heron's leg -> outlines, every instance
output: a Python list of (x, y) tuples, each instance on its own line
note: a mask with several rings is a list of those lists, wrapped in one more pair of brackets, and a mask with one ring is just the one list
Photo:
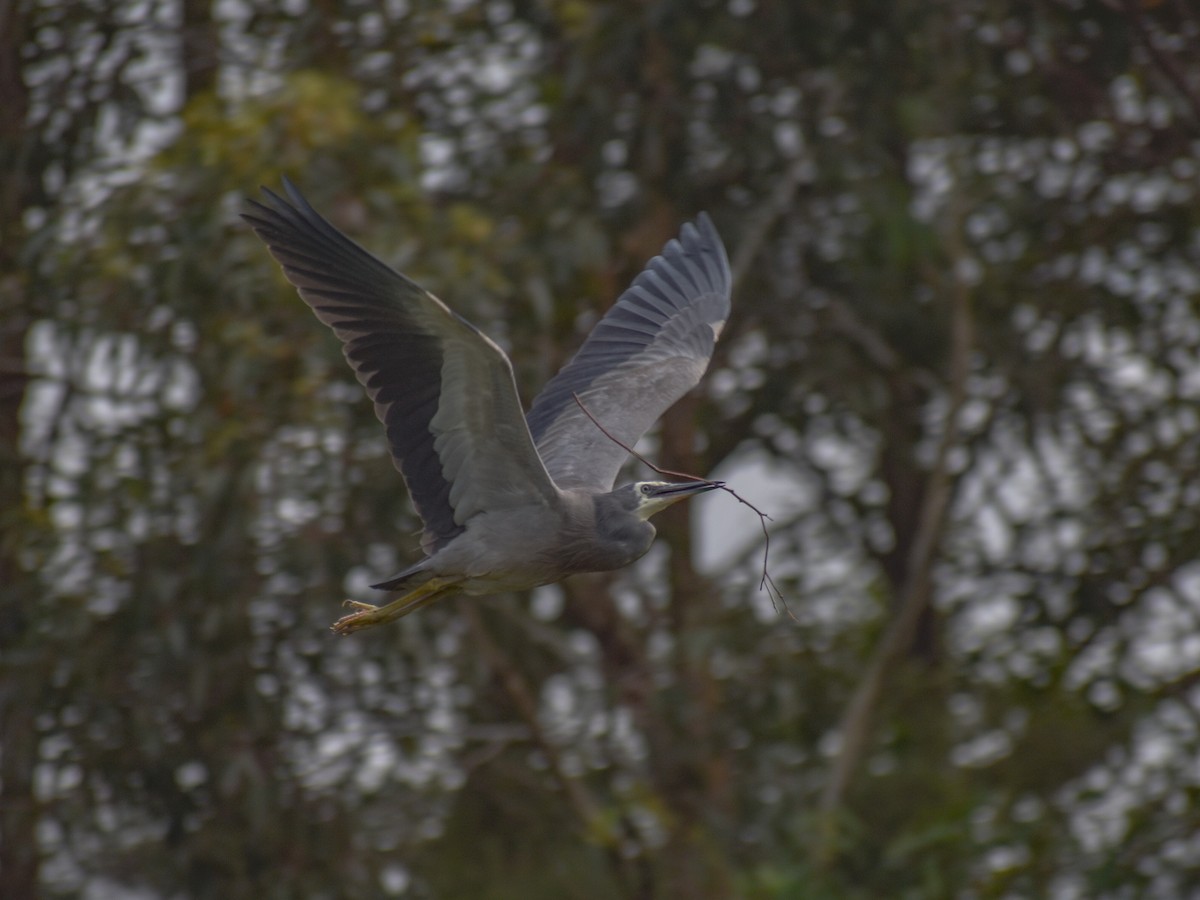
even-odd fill
[(356, 601), (347, 600), (345, 604), (359, 611), (343, 617), (334, 623), (331, 628), (335, 633), (343, 635), (396, 620), (435, 601), (453, 590), (458, 585), (458, 580), (434, 577), (407, 594), (384, 606), (377, 606)]

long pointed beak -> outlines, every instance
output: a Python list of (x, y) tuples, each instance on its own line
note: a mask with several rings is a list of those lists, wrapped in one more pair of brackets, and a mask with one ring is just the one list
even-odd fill
[(666, 485), (655, 489), (653, 498), (670, 498), (674, 500), (682, 499), (688, 496), (713, 490), (724, 486), (724, 482), (689, 482)]

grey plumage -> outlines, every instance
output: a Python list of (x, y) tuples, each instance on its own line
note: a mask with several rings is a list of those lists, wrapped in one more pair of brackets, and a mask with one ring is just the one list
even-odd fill
[(655, 534), (648, 516), (683, 497), (715, 487), (715, 483), (642, 482), (610, 490), (626, 453), (592, 423), (574, 401), (575, 393), (613, 436), (630, 445), (703, 375), (729, 310), (731, 277), (726, 253), (711, 221), (703, 214), (655, 257), (593, 330), (581, 349), (545, 387), (524, 417), (509, 360), (493, 342), (430, 293), (368, 253), (322, 218), (285, 178), (287, 200), (270, 191), (244, 215), (318, 318), (332, 328), (385, 429), (391, 452), (425, 527), (421, 544), (427, 558), (374, 587), (412, 592), (383, 608), (353, 603), (360, 611), (339, 621), (334, 630), (344, 633), (388, 621), (450, 593), (484, 594), (551, 583), (576, 572), (610, 570), (629, 564), (647, 551)]
[(707, 367), (717, 338), (729, 314), (731, 274), (723, 246), (709, 217), (702, 213), (695, 223), (684, 224), (680, 239), (671, 240), (595, 327), (580, 350), (535, 398), (527, 418), (538, 452), (558, 486), (609, 490), (625, 458), (624, 451), (595, 427), (571, 396), (576, 392), (591, 413), (617, 438), (631, 447), (660, 415), (697, 383)]

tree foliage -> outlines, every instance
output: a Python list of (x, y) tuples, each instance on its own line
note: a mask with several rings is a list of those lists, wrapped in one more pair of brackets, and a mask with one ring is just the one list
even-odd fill
[[(1027, 3), (504, 2), (64, 4), (29, 0), (0, 8), (0, 873), (11, 896), (747, 898), (1181, 896), (1200, 880), (1200, 414), (1200, 243), (1195, 198), (1200, 170), (1200, 18), (1186, 3)], [(686, 217), (709, 209), (730, 246), (737, 281), (733, 314), (705, 384), (671, 411), (646, 445), (670, 468), (721, 475), (773, 514), (770, 563), (788, 610), (758, 591), (764, 545), (754, 517), (722, 495), (662, 514), (659, 544), (632, 569), (509, 597), (443, 603), (389, 628), (337, 640), (326, 631), (339, 602), (414, 557), (417, 525), (372, 414), (330, 336), (309, 316), (238, 216), (246, 198), (288, 174), (333, 221), (509, 347), (526, 399), (570, 356), (589, 326)]]

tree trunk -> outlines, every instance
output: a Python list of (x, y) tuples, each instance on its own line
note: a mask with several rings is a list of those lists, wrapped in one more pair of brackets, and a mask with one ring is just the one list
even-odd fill
[(25, 344), (31, 318), (26, 301), (27, 291), (14, 249), (22, 245), (23, 212), (38, 183), (25, 164), (30, 157), (26, 127), (28, 96), (20, 68), (23, 25), (15, 2), (0, 3), (0, 173), (0, 306), (0, 582), (5, 596), (0, 608), (0, 756), (0, 882), (5, 896), (24, 899), (38, 896), (37, 804), (32, 782), (38, 754), (36, 720), (45, 665), (44, 657), (32, 640), (29, 607), (35, 601), (32, 578), (23, 571), (20, 558), (21, 524), (25, 516), (24, 478), (25, 465), (20, 446), (20, 413), (27, 386)]

